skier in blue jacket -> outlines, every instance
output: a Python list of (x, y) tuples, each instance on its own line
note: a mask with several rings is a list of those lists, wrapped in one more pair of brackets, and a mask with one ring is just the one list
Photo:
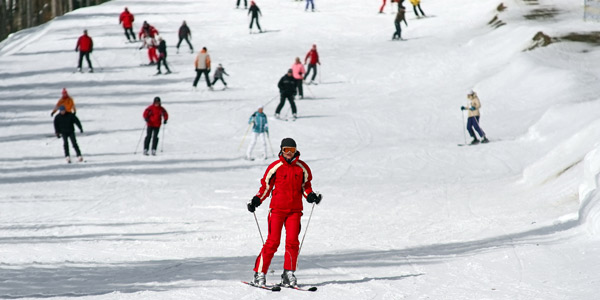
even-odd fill
[(256, 112), (252, 114), (248, 122), (249, 124), (253, 124), (253, 133), (246, 155), (246, 159), (253, 160), (251, 154), (253, 150), (257, 140), (260, 137), (262, 141), (264, 152), (263, 158), (266, 159), (268, 155), (267, 150), (267, 142), (266, 140), (269, 133), (268, 128), (267, 116), (263, 112), (263, 108), (261, 105)]

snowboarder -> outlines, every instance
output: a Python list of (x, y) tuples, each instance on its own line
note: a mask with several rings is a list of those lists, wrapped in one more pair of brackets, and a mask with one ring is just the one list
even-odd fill
[(263, 112), (263, 108), (261, 105), (250, 117), (248, 124), (252, 124), (253, 135), (247, 150), (246, 159), (253, 160), (251, 155), (258, 138), (262, 138), (262, 142), (264, 151), (263, 159), (267, 159), (268, 155), (267, 148), (267, 139), (269, 134), (267, 117)]
[(213, 81), (210, 86), (214, 86), (217, 81), (220, 80), (222, 81), (225, 86), (224, 90), (225, 89), (227, 88), (227, 84), (224, 79), (223, 76), (224, 75), (230, 76), (225, 72), (225, 70), (222, 66), (222, 64), (218, 64), (218, 66), (214, 74)]
[[(425, 17), (425, 15), (422, 9), (421, 8), (420, 4), (420, 0), (410, 0), (410, 1), (413, 6), (413, 10), (417, 18)], [(421, 16), (418, 14), (417, 9), (417, 7), (421, 14)]]
[(213, 90), (212, 86), (209, 79), (209, 75), (211, 64), (210, 56), (207, 51), (207, 47), (203, 47), (201, 51), (198, 54), (196, 58), (194, 63), (196, 72), (196, 76), (192, 87), (196, 88), (199, 80), (204, 73), (206, 82), (209, 89)]
[(144, 141), (144, 150), (143, 155), (149, 156), (148, 151), (150, 147), (150, 142), (152, 139), (152, 144), (151, 151), (152, 155), (156, 155), (156, 151), (158, 144), (159, 140), (158, 135), (161, 125), (161, 124), (166, 124), (169, 117), (167, 111), (161, 105), (161, 101), (160, 97), (155, 97), (152, 104), (145, 109), (143, 113), (143, 117), (147, 124), (147, 134)]
[(293, 76), (296, 81), (298, 92), (299, 97), (300, 95), (300, 99), (303, 99), (303, 81), (305, 70), (303, 65), (299, 57), (296, 57), (295, 60), (294, 64), (292, 66)]
[(486, 136), (484, 131), (480, 127), (479, 123), (480, 115), (479, 109), (481, 106), (480, 101), (477, 95), (474, 91), (470, 91), (467, 96), (467, 99), (469, 99), (468, 107), (461, 106), (461, 111), (468, 110), (468, 119), (466, 127), (470, 135), (473, 139), (470, 145), (475, 145), (480, 142), (475, 134), (475, 130), (478, 133), (481, 139), (481, 143), (488, 143), (489, 141)]
[(297, 118), (296, 106), (294, 102), (294, 97), (296, 94), (297, 84), (292, 74), (294, 70), (289, 69), (287, 73), (282, 77), (278, 83), (278, 87), (280, 92), (280, 102), (276, 109), (275, 114), (275, 118), (280, 118), (280, 112), (283, 107), (287, 98), (289, 102), (291, 107), (293, 119)]
[(319, 57), (316, 44), (313, 44), (311, 49), (306, 55), (304, 64), (308, 64), (308, 69), (304, 77), (305, 81), (309, 75), (312, 69), (313, 70), (314, 70), (311, 80), (308, 84), (313, 84), (315, 78), (317, 74), (317, 64), (321, 65), (320, 64)]
[(161, 69), (161, 61), (165, 67), (167, 71), (166, 74), (170, 74), (171, 72), (169, 68), (166, 60), (167, 56), (167, 48), (166, 43), (162, 37), (158, 36), (159, 46), (158, 44), (158, 49), (159, 55), (157, 65), (158, 70), (157, 75), (162, 74)]
[(262, 34), (262, 30), (259, 23), (259, 15), (262, 16), (262, 14), (259, 8), (254, 1), (251, 1), (251, 3), (250, 7), (248, 11), (248, 15), (252, 14), (249, 29), (250, 27), (250, 33), (252, 33), (252, 29), (254, 21), (256, 20), (256, 23), (257, 27)]
[(395, 18), (394, 23), (396, 30), (393, 35), (392, 40), (402, 40), (401, 33), (401, 23), (403, 20), (407, 27), (408, 26), (407, 22), (405, 18), (405, 8), (399, 1), (398, 7), (398, 11)]
[(89, 57), (90, 53), (92, 53), (93, 49), (93, 40), (88, 34), (87, 30), (84, 30), (82, 36), (80, 36), (77, 42), (75, 50), (76, 52), (79, 51), (78, 70), (80, 73), (82, 70), (82, 61), (85, 56), (89, 68), (89, 72), (92, 73), (93, 71), (93, 67)]
[(269, 209), (268, 227), (269, 229), (267, 239), (255, 262), (252, 284), (258, 286), (266, 286), (266, 275), (273, 257), (280, 243), (282, 232), (284, 225), (286, 233), (285, 244), (284, 267), (281, 284), (285, 286), (297, 286), (297, 280), (294, 273), (296, 269), (299, 252), (299, 238), (303, 206), (302, 199), (303, 195), (309, 203), (320, 204), (323, 195), (313, 191), (311, 184), (312, 174), (308, 165), (303, 161), (299, 159), (300, 154), (296, 147), (296, 142), (291, 138), (283, 138), (280, 147), (279, 158), (269, 165), (261, 181), (261, 186), (258, 192), (247, 204), (247, 208), (252, 214), (259, 205), (272, 193)]
[(177, 49), (177, 53), (179, 53), (179, 49), (180, 45), (184, 39), (186, 41), (190, 48), (190, 53), (194, 53), (193, 47), (189, 40), (192, 38), (191, 31), (184, 20), (183, 23), (180, 27), (178, 31), (178, 35), (179, 39), (178, 43), (176, 47)]
[[(244, 8), (247, 9), (247, 0), (244, 0)], [(240, 0), (237, 0), (236, 8), (239, 8), (240, 2)]]
[(119, 20), (119, 24), (122, 24), (126, 36), (129, 42), (134, 42), (136, 41), (135, 34), (134, 34), (132, 29), (134, 20), (134, 15), (130, 13), (127, 7), (125, 7), (123, 12), (120, 15)]
[(71, 162), (69, 150), (69, 138), (76, 153), (79, 162), (84, 161), (76, 139), (74, 125), (78, 127), (81, 133), (83, 133), (83, 129), (81, 124), (78, 118), (74, 114), (67, 112), (65, 106), (60, 105), (59, 110), (59, 114), (55, 117), (54, 122), (55, 133), (57, 138), (63, 137), (63, 145), (66, 162), (70, 163)]
[(59, 109), (62, 105), (64, 107), (67, 113), (77, 114), (76, 113), (76, 108), (73, 100), (68, 93), (65, 87), (62, 90), (62, 97), (59, 99), (51, 113), (51, 116), (55, 116), (54, 115)]
[(314, 12), (315, 11), (314, 4), (313, 0), (306, 0), (306, 4), (305, 11), (307, 11), (310, 3), (311, 6), (311, 10)]

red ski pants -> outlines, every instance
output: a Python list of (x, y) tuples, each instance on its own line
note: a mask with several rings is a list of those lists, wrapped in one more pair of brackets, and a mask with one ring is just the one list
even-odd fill
[(155, 47), (151, 47), (149, 48), (148, 49), (148, 56), (151, 63), (153, 63), (158, 62), (158, 58), (156, 50), (158, 49)]
[(380, 13), (383, 13), (384, 8), (386, 4), (386, 0), (383, 0), (383, 3), (381, 7), (380, 8)]
[(256, 272), (262, 272), (267, 274), (271, 261), (280, 243), (282, 230), (285, 225), (286, 234), (284, 262), (284, 269), (295, 271), (297, 264), (297, 260), (299, 252), (299, 242), (298, 238), (301, 228), (301, 221), (302, 212), (295, 212), (276, 210), (271, 210), (268, 217), (268, 234), (267, 239), (259, 255), (256, 260), (254, 270)]

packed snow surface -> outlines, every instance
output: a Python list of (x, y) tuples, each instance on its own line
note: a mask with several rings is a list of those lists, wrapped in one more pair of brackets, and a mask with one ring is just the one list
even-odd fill
[[(116, 1), (77, 10), (38, 27), (15, 33), (0, 45), (0, 298), (121, 299), (598, 299), (600, 259), (600, 220), (598, 178), (600, 171), (600, 70), (600, 49), (593, 44), (564, 40), (526, 52), (539, 30), (553, 37), (596, 31), (598, 24), (583, 22), (583, 0), (504, 1), (505, 11), (498, 11), (499, 0), (422, 0), (421, 7), (429, 17), (417, 19), (406, 0), (408, 27), (402, 25), (404, 41), (392, 41), (396, 8), (387, 4), (383, 14), (377, 14), (382, 1), (315, 0), (316, 11), (304, 11), (305, 1), (257, 0), (263, 15), (259, 22), (265, 32), (249, 34), (247, 9), (235, 9), (235, 0)], [(319, 287), (316, 293), (283, 290), (277, 293), (249, 287), (239, 281), (251, 279), (254, 261), (262, 244), (256, 222), (244, 205), (258, 191), (260, 178), (274, 158), (244, 161), (249, 116), (262, 104), (269, 118), (270, 136), (268, 151), (277, 153), (282, 138), (293, 137), (314, 174), (313, 187), (325, 196), (320, 206), (305, 205), (301, 236), (305, 237), (296, 274), (300, 284)], [(273, 119), (279, 95), (276, 84), (297, 57), (303, 58), (314, 43), (322, 61), (315, 85), (304, 86), (305, 98), (297, 101), (299, 119), (287, 122)], [(144, 20), (155, 26), (166, 41), (173, 74), (156, 76), (140, 43), (127, 43), (117, 17), (126, 5), (135, 16), (136, 34)], [(77, 137), (86, 162), (65, 163), (61, 140), (55, 138), (50, 113), (65, 87), (74, 99), (85, 131)], [(140, 155), (145, 124), (141, 114), (157, 95), (171, 117), (161, 130), (158, 156)], [(224, 65), (229, 89), (209, 91), (203, 78), (193, 91), (195, 52), (206, 46), (214, 64)], [(481, 125), (491, 142), (474, 146), (457, 146), (471, 141), (464, 131), (465, 114), (460, 109), (471, 89), (481, 98)], [(77, 57), (75, 42), (86, 28), (94, 41), (94, 73), (74, 73)], [(192, 30), (193, 55), (184, 42), (176, 53), (177, 31), (184, 19)], [(282, 270), (282, 244), (267, 276), (268, 283), (277, 283)], [(267, 202), (257, 209), (258, 225), (266, 236)], [(547, 17), (529, 17), (536, 12), (553, 12)], [(258, 158), (263, 148), (259, 143), (253, 153)], [(488, 24), (496, 16), (504, 26)], [(292, 116), (287, 103), (281, 115)]]

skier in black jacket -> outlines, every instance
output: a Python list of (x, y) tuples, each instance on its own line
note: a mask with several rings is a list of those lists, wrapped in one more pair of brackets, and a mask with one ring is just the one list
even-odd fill
[(183, 21), (183, 23), (180, 27), (178, 32), (179, 40), (176, 47), (177, 49), (177, 53), (179, 53), (179, 48), (183, 40), (185, 40), (189, 46), (190, 48), (190, 53), (194, 53), (193, 47), (189, 40), (190, 39), (192, 38), (191, 34), (191, 30), (189, 28), (186, 23), (186, 21)]
[(62, 136), (63, 140), (63, 144), (66, 161), (70, 164), (69, 144), (68, 140), (70, 139), (75, 150), (77, 155), (78, 161), (84, 161), (77, 143), (74, 126), (75, 125), (79, 128), (81, 133), (83, 133), (82, 125), (79, 120), (75, 115), (71, 113), (67, 113), (64, 106), (60, 106), (59, 109), (60, 113), (55, 117), (54, 122), (55, 133), (58, 139)]
[(159, 43), (158, 48), (159, 56), (157, 66), (158, 70), (157, 75), (162, 74), (161, 69), (161, 62), (163, 63), (167, 71), (166, 74), (170, 74), (171, 72), (167, 64), (166, 58), (167, 56), (167, 49), (166, 42), (159, 35), (158, 39)]
[(252, 33), (252, 27), (255, 20), (256, 20), (256, 23), (257, 27), (261, 33), (263, 32), (260, 26), (259, 21), (259, 15), (262, 16), (262, 14), (259, 8), (254, 1), (251, 1), (251, 3), (250, 7), (248, 11), (248, 15), (252, 14), (249, 29), (250, 27), (250, 33)]
[(284, 105), (286, 98), (290, 103), (292, 114), (293, 119), (297, 119), (297, 112), (294, 100), (296, 93), (297, 83), (292, 74), (292, 69), (289, 69), (286, 75), (281, 78), (278, 84), (278, 87), (280, 91), (280, 102), (276, 109), (275, 113), (275, 117), (279, 119), (280, 117), (280, 112)]

